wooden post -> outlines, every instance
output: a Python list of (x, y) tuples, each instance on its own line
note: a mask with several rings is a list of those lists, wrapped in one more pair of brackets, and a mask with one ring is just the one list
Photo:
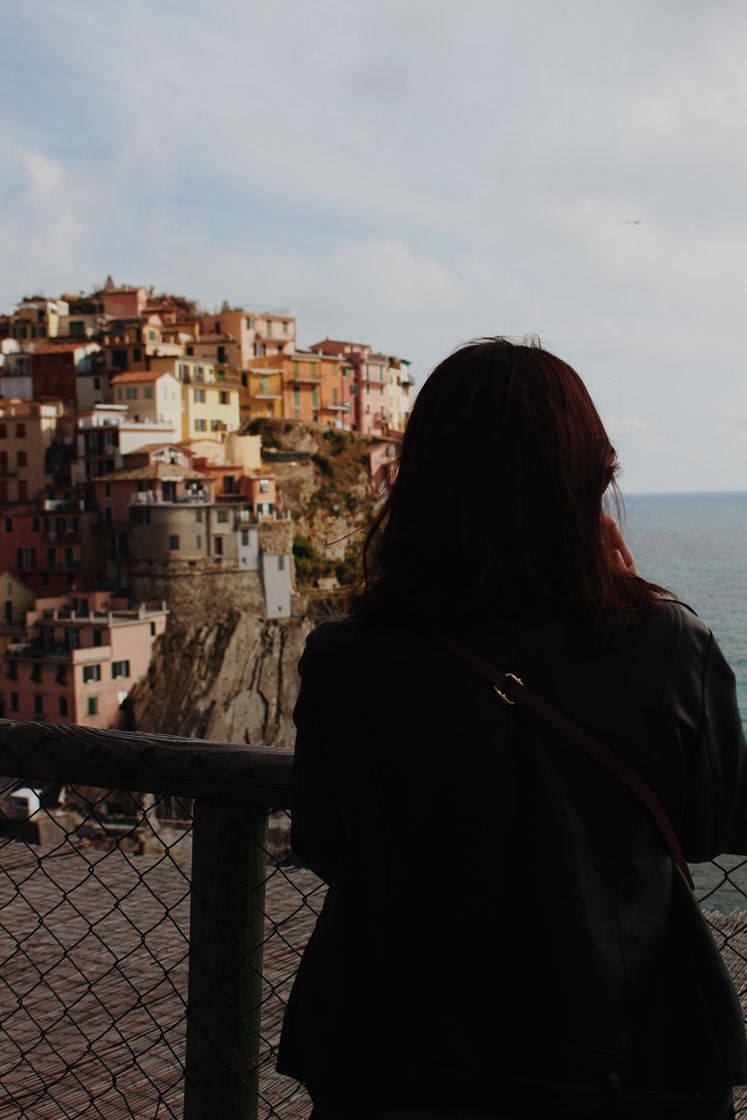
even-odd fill
[(267, 808), (256, 806), (227, 807), (196, 801), (194, 807), (184, 1120), (256, 1120), (258, 1114), (259, 1068), (266, 861)]

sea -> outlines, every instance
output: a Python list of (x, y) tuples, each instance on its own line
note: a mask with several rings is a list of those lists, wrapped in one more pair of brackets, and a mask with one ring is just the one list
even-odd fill
[[(692, 608), (710, 628), (736, 676), (738, 701), (743, 724), (747, 729), (747, 492), (722, 493), (634, 494), (624, 495), (623, 530), (641, 575), (669, 589)], [(721, 856), (717, 863), (693, 866), (697, 894), (704, 908), (729, 913), (738, 910), (747, 911), (747, 859)]]

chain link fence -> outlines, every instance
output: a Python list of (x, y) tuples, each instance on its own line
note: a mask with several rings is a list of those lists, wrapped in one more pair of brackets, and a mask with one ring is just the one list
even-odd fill
[[(309, 870), (295, 866), (289, 846), (289, 818), (272, 806), (287, 804), (291, 754), (225, 745), (0, 721), (0, 772), (12, 772), (0, 780), (0, 1116), (5, 1120), (121, 1120), (215, 1120), (306, 1120), (310, 1104), (301, 1086), (275, 1072), (275, 1059), (284, 1009), (300, 956), (322, 906), (325, 887)], [(694, 868), (697, 894), (743, 1003), (747, 1000), (747, 859), (728, 857)], [(737, 1115), (747, 1117), (747, 1102), (739, 1093)]]

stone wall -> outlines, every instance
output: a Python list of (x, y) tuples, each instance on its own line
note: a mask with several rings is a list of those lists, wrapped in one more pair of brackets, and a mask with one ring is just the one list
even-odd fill
[(223, 572), (211, 566), (205, 566), (178, 574), (155, 569), (151, 572), (133, 571), (130, 580), (130, 589), (134, 602), (165, 601), (170, 612), (169, 629), (185, 630), (196, 624), (207, 624), (225, 617), (233, 611), (245, 612), (262, 619), (266, 613), (265, 600), (260, 573), (256, 570)]

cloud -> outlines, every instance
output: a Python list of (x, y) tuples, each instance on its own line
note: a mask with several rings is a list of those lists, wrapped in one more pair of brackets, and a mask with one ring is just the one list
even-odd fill
[[(286, 1), (283, 6), (218, 0), (208, 10), (194, 0), (134, 0), (93, 16), (88, 0), (42, 0), (16, 7), (9, 19), (16, 72), (0, 80), (15, 114), (0, 170), (0, 235), (5, 249), (0, 298), (7, 308), (27, 289), (78, 289), (105, 275), (175, 289), (215, 306), (224, 300), (291, 306), (299, 316), (299, 338), (306, 343), (326, 334), (354, 336), (413, 359), (419, 376), (460, 342), (484, 333), (533, 334), (579, 369), (605, 411), (622, 418), (665, 417), (669, 450), (679, 448), (679, 485), (687, 487), (691, 449), (714, 450), (722, 436), (717, 403), (742, 393), (743, 262), (747, 248), (747, 150), (742, 133), (747, 97), (747, 8), (733, 0), (704, 6), (683, 0), (593, 6), (585, 0), (528, 4), (467, 0), (457, 8), (443, 0)], [(662, 486), (668, 450), (653, 450), (665, 431), (622, 426), (631, 468), (660, 472), (650, 485)]]
[(42, 196), (50, 194), (62, 185), (65, 177), (65, 168), (62, 161), (50, 157), (41, 152), (32, 150), (22, 150), (19, 154), (19, 160), (27, 176), (30, 188), (35, 193)]
[(633, 449), (646, 452), (660, 452), (666, 450), (670, 444), (670, 440), (663, 430), (661, 424), (658, 420), (635, 417), (615, 416), (607, 416), (605, 421), (609, 436), (614, 443), (619, 444), (621, 450)]

